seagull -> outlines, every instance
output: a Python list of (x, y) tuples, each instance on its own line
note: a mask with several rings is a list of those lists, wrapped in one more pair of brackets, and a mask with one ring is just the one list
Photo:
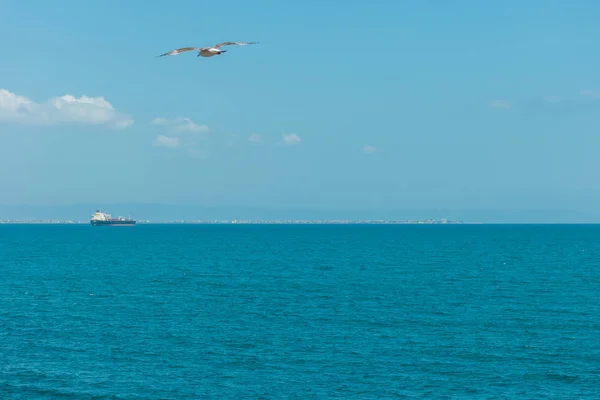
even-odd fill
[(242, 46), (259, 43), (257, 42), (223, 42), (216, 45), (208, 47), (189, 47), (179, 48), (160, 55), (155, 57), (160, 57), (167, 56), (176, 55), (183, 52), (195, 50), (199, 52), (197, 56), (210, 57), (216, 55), (220, 55), (228, 51), (219, 49), (224, 46), (234, 45), (238, 46)]

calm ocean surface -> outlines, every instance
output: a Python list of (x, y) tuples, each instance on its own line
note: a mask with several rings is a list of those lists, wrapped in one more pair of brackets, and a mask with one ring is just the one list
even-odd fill
[(0, 225), (0, 399), (400, 399), (404, 398), (427, 399), (600, 399), (600, 226), (589, 225), (305, 226), (223, 225), (140, 225), (130, 228), (80, 226)]

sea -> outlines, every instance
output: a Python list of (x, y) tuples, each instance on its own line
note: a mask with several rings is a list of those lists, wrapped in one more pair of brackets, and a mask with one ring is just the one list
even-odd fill
[(459, 399), (600, 399), (600, 225), (138, 225), (134, 227), (93, 227), (89, 225), (0, 225), (0, 399)]

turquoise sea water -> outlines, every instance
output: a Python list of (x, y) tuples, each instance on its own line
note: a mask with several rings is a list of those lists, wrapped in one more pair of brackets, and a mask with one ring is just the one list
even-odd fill
[(0, 398), (5, 399), (431, 399), (596, 399), (600, 398), (600, 226), (570, 225), (343, 226), (211, 225), (197, 226), (141, 225), (131, 228), (76, 226), (0, 226)]

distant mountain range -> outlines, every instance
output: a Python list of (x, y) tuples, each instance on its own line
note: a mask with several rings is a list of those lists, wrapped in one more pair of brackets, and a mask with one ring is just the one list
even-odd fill
[(88, 220), (94, 211), (98, 209), (116, 216), (126, 216), (130, 215), (139, 220), (261, 220), (419, 220), (447, 218), (449, 220), (479, 223), (595, 223), (600, 222), (600, 213), (589, 213), (566, 210), (445, 210), (406, 210), (372, 209), (355, 210), (335, 209), (283, 208), (232, 207), (228, 206), (218, 207), (194, 205), (138, 204), (75, 204), (71, 205), (42, 206), (38, 205), (0, 205), (0, 220), (35, 220), (44, 219), (67, 220)]

